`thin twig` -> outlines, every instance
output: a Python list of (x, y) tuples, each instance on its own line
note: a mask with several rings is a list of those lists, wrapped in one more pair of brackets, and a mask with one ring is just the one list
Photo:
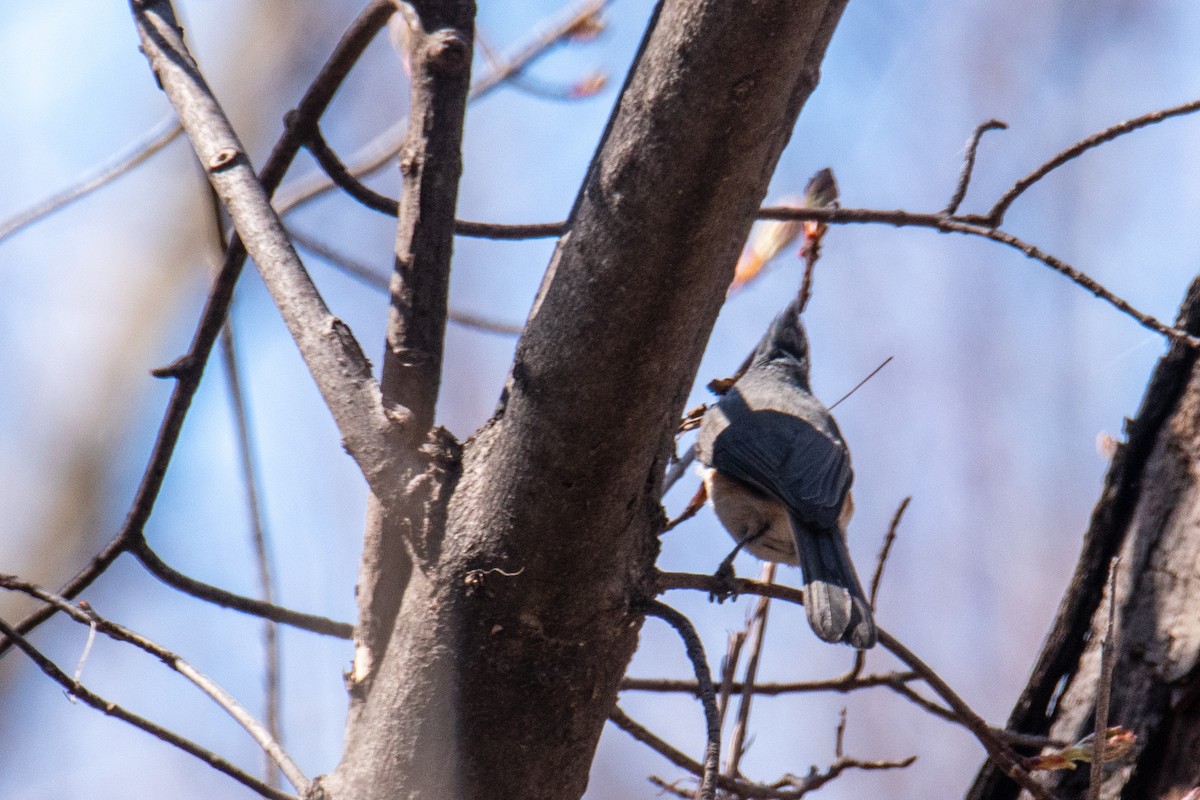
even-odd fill
[(949, 686), (940, 675), (883, 628), (878, 628), (879, 642), (914, 671), (945, 701), (988, 752), (989, 757), (1001, 770), (1038, 800), (1052, 800), (1053, 794), (1034, 779), (1021, 765), (1018, 758), (1004, 741), (994, 733), (993, 729), (966, 704)]
[[(292, 239), (299, 247), (312, 253), (327, 263), (371, 288), (385, 293), (389, 291), (389, 278), (366, 264), (307, 234), (289, 226), (288, 231)], [(464, 327), (486, 333), (507, 336), (519, 336), (523, 329), (521, 325), (496, 320), (480, 315), (451, 308), (448, 311), (448, 320)]]
[(876, 608), (876, 601), (884, 570), (898, 531), (898, 527), (908, 506), (912, 500), (911, 496), (904, 498), (897, 508), (890, 523), (878, 556), (870, 584), (869, 598), (872, 609)]
[(1052, 171), (1089, 150), (1123, 135), (1153, 124), (1178, 116), (1190, 114), (1200, 110), (1200, 99), (1176, 106), (1148, 113), (1117, 124), (1083, 139), (1059, 153), (1018, 181), (1003, 195), (982, 219), (992, 226), (1000, 226), (1007, 211), (1014, 201), (1031, 186), (1039, 181)]
[(926, 712), (950, 722), (965, 726), (962, 719), (953, 711), (938, 703), (925, 697), (908, 685), (888, 685), (896, 693), (907, 699)]
[[(252, 439), (236, 348), (234, 329), (234, 318), (231, 314), (222, 329), (221, 336), (222, 354), (226, 372), (226, 384), (233, 413), (240, 457), (248, 520), (250, 524), (251, 542), (258, 573), (261, 599), (274, 605), (272, 572), (266, 533), (266, 524), (262, 514), (254, 463)], [(279, 645), (276, 624), (270, 620), (263, 620), (265, 724), (268, 732), (275, 741), (282, 743)], [(206, 183), (213, 217), (216, 249), (222, 256), (227, 239), (226, 220), (217, 195)], [(268, 784), (278, 787), (280, 774), (278, 764), (266, 754), (264, 776)]]
[(551, 83), (524, 75), (515, 76), (509, 79), (509, 86), (530, 96), (554, 102), (575, 102), (593, 97), (608, 85), (608, 75), (602, 71), (594, 71), (568, 83)]
[(319, 125), (314, 123), (307, 129), (305, 145), (323, 171), (335, 185), (368, 208), (393, 217), (398, 216), (399, 206), (398, 201), (375, 192), (356, 178), (347, 168), (323, 137)]
[(700, 790), (700, 800), (714, 800), (719, 767), (720, 743), (721, 734), (719, 716), (716, 706), (715, 690), (701, 640), (687, 617), (660, 601), (652, 600), (645, 605), (646, 614), (662, 619), (674, 628), (683, 640), (688, 657), (691, 662), (700, 690), (698, 694), (704, 709), (706, 724), (706, 748)]
[(72, 619), (117, 641), (128, 643), (156, 657), (171, 669), (182, 675), (198, 687), (231, 716), (253, 737), (273, 763), (279, 766), (296, 789), (303, 794), (311, 783), (282, 747), (278, 736), (265, 727), (226, 691), (179, 656), (142, 635), (102, 617), (90, 605), (82, 603), (77, 605), (36, 585), (14, 576), (0, 574), (0, 587), (21, 592), (55, 606)]
[(172, 116), (157, 125), (144, 135), (124, 153), (115, 157), (107, 163), (98, 167), (69, 187), (6, 220), (0, 222), (0, 242), (127, 174), (156, 154), (181, 135), (184, 130)]
[(670, 467), (664, 477), (664, 483), (663, 494), (670, 490), (683, 476), (694, 461), (695, 457), (694, 448), (688, 447), (685, 451)]
[(743, 578), (734, 578), (731, 586), (727, 586), (725, 580), (709, 575), (674, 572), (659, 572), (656, 577), (657, 592), (685, 589), (716, 593), (733, 588), (733, 595), (750, 594), (778, 599), (801, 605), (805, 602), (802, 590), (779, 584), (766, 585), (754, 580)]
[[(740, 760), (744, 750), (749, 726), (749, 718), (752, 700), (755, 693), (755, 683), (759, 661), (765, 640), (765, 634), (768, 617), (770, 599), (763, 597), (758, 600), (748, 623), (749, 656), (743, 678), (744, 687), (740, 695), (738, 713), (729, 748), (729, 754), (727, 758), (726, 774), (735, 777), (740, 774)], [(777, 565), (773, 562), (764, 562), (760, 581), (768, 585), (773, 583)]]
[[(402, 150), (407, 127), (407, 118), (402, 118), (370, 141), (356, 152), (347, 168), (348, 173), (360, 179), (375, 173), (392, 163)], [(274, 202), (277, 212), (283, 216), (323, 196), (338, 187), (322, 169), (290, 182), (279, 191)]]
[[(869, 595), (869, 600), (872, 610), (877, 608), (877, 596), (886, 564), (897, 533), (899, 523), (912, 497), (907, 497), (901, 502), (892, 519), (877, 558), (870, 584)], [(854, 662), (849, 674), (857, 677), (865, 667), (866, 657), (866, 650), (856, 650), (854, 658)]]
[(978, 125), (973, 132), (966, 145), (964, 161), (955, 191), (949, 203), (941, 213), (946, 216), (952, 216), (956, 214), (967, 192), (975, 164), (977, 148), (982, 137), (986, 132), (993, 130), (1004, 130), (1008, 128), (1007, 124), (996, 119), (992, 119)]
[[(1051, 800), (1053, 795), (1030, 777), (1029, 773), (1023, 769), (1015, 755), (1001, 737), (961, 699), (937, 673), (888, 632), (880, 627), (879, 632), (880, 643), (920, 676), (950, 707), (984, 747), (993, 761), (1008, 775), (1038, 800)], [(725, 588), (722, 581), (714, 576), (685, 573), (661, 573), (657, 575), (656, 582), (660, 592), (675, 589), (689, 589), (712, 592)], [(736, 594), (753, 594), (803, 604), (803, 593), (797, 589), (776, 585), (766, 585), (755, 581), (739, 578), (734, 581)]]
[(315, 633), (342, 639), (353, 639), (353, 625), (316, 615), (296, 611), (259, 600), (232, 593), (197, 580), (178, 571), (166, 564), (141, 537), (130, 545), (130, 551), (152, 575), (173, 588), (197, 598), (223, 607)]
[[(253, 448), (244, 391), (239, 369), (233, 331), (233, 321), (231, 317), (223, 328), (222, 343), (229, 395), (235, 418), (252, 546), (258, 574), (260, 597), (266, 603), (275, 605), (271, 562), (264, 519), (259, 498), (253, 460)], [(275, 740), (282, 742), (279, 644), (276, 623), (268, 619), (263, 621), (265, 718), (266, 728)], [(266, 781), (272, 785), (278, 785), (277, 765), (268, 758)]]
[(1095, 753), (1091, 763), (1087, 796), (1088, 800), (1099, 800), (1103, 782), (1104, 754), (1108, 740), (1108, 717), (1116, 651), (1115, 630), (1116, 602), (1116, 576), (1121, 557), (1115, 556), (1110, 560), (1108, 587), (1108, 600), (1106, 633), (1101, 645), (1101, 666), (1095, 704), (1094, 741)]
[(594, 21), (610, 0), (586, 0), (568, 9), (559, 17), (548, 24), (528, 42), (520, 47), (513, 55), (494, 64), (489, 72), (471, 86), (471, 99), (483, 96), (520, 73), (544, 53)]
[[(718, 719), (722, 730), (735, 683), (734, 678), (747, 635), (745, 629), (740, 629), (729, 634), (727, 641), (727, 649), (721, 665), (721, 682), (718, 692)], [(687, 682), (693, 685), (697, 691), (692, 693), (698, 696), (699, 684), (695, 680)]]
[(775, 207), (763, 207), (758, 214), (759, 218), (772, 219), (818, 219), (833, 224), (885, 224), (900, 227), (926, 227), (943, 232), (976, 236), (998, 242), (1021, 252), (1030, 258), (1042, 262), (1099, 298), (1136, 320), (1143, 326), (1172, 340), (1185, 343), (1194, 348), (1200, 348), (1200, 339), (1181, 330), (1167, 325), (1150, 315), (1144, 314), (1088, 276), (1062, 260), (1003, 230), (963, 218), (950, 218), (937, 214), (921, 214), (902, 211), (886, 211), (867, 209), (818, 209)]
[(276, 789), (247, 773), (220, 756), (177, 734), (116, 704), (93, 692), (74, 680), (37, 649), (12, 626), (0, 618), (0, 632), (14, 645), (23, 652), (49, 677), (60, 685), (72, 696), (107, 715), (124, 721), (186, 752), (263, 796), (275, 800), (299, 800), (294, 796)]
[[(756, 218), (782, 220), (817, 220), (832, 224), (882, 224), (900, 227), (924, 227), (947, 233), (954, 233), (985, 238), (1018, 250), (1029, 258), (1041, 262), (1136, 321), (1144, 327), (1168, 338), (1200, 349), (1200, 339), (1138, 310), (1128, 302), (1073, 266), (1010, 233), (988, 224), (985, 219), (973, 217), (947, 217), (940, 214), (923, 214), (896, 210), (804, 208), (774, 206), (761, 208)], [(542, 223), (522, 226), (497, 225), (495, 238), (533, 238), (539, 228), (547, 235), (559, 235), (566, 223)]]
[[(500, 87), (512, 75), (520, 72), (599, 13), (609, 0), (588, 0), (564, 16), (561, 21), (547, 26), (545, 31), (537, 33), (510, 58), (496, 61), (489, 72), (472, 85), (469, 97), (472, 101), (483, 97)], [(394, 124), (358, 151), (347, 168), (348, 173), (358, 178), (370, 175), (391, 163), (399, 154), (403, 147), (408, 127), (407, 118)], [(288, 185), (280, 192), (276, 208), (283, 215), (333, 190), (336, 186), (322, 171)], [(486, 238), (526, 238), (518, 237), (490, 236)], [(467, 237), (475, 234), (461, 233)]]
[[(795, 800), (827, 783), (849, 769), (876, 770), (904, 768), (913, 763), (917, 757), (913, 756), (899, 761), (870, 761), (855, 759), (841, 759), (822, 772), (815, 771), (803, 777), (790, 776), (769, 785), (718, 775), (716, 779), (717, 786), (737, 798), (754, 798), (758, 800)], [(702, 776), (704, 767), (632, 719), (618, 707), (614, 707), (609, 717), (612, 722), (635, 739), (650, 747), (676, 766), (696, 776)], [(650, 778), (665, 790), (670, 791), (680, 797), (692, 797), (691, 793), (683, 793), (666, 783)]]
[(458, 236), (504, 240), (518, 240), (542, 238), (557, 238), (565, 233), (568, 225), (564, 222), (520, 224), (485, 223), (461, 220), (455, 220), (454, 231)]
[[(768, 696), (825, 691), (846, 693), (860, 689), (901, 684), (921, 679), (916, 673), (911, 670), (855, 676), (845, 675), (837, 678), (810, 681), (757, 683), (752, 687), (756, 696)], [(620, 686), (620, 691), (635, 691), (698, 694), (699, 688), (695, 680), (633, 678), (625, 677)], [(747, 685), (739, 681), (732, 681), (729, 688), (732, 694), (744, 692)]]

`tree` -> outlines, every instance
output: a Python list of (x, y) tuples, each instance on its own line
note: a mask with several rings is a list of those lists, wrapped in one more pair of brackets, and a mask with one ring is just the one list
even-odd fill
[[(258, 176), (179, 38), (167, 3), (136, 4), (142, 44), (238, 234), (229, 247), (190, 354), (159, 373), (177, 383), (158, 451), (167, 458), (222, 321), (247, 249), (255, 259), (373, 495), (358, 589), (359, 613), (345, 754), (340, 766), (318, 784), (327, 796), (577, 796), (583, 792), (596, 744), (648, 612), (664, 616), (686, 632), (687, 622), (653, 599), (674, 580), (655, 571), (664, 472), (672, 458), (676, 425), (727, 287), (736, 253), (767, 191), (768, 183), (845, 3), (759, 4), (751, 12), (703, 2), (668, 4), (655, 17), (579, 195), (520, 339), (497, 414), (465, 444), (433, 425), (441, 371), (451, 250), (455, 213), (463, 114), (468, 93), (473, 9), (460, 3), (415, 3), (406, 20), (412, 93), (386, 354), (377, 384), (356, 338), (325, 307), (266, 201), (298, 147), (307, 146), (326, 170), (367, 202), (387, 207), (343, 175), (316, 122), (341, 77), (395, 8), (381, 1), (368, 6), (288, 122), (284, 137)], [(71, 598), (126, 551), (156, 574), (209, 599), (313, 630), (345, 635), (346, 626), (212, 590), (170, 570), (150, 548), (143, 533), (166, 462), (157, 456), (124, 530), (63, 594)], [(983, 236), (1024, 250), (1126, 311), (1129, 305), (1059, 261), (998, 230), (1011, 197), (988, 215), (926, 215), (791, 209), (776, 216), (831, 222), (886, 221)], [(910, 653), (910, 661), (1012, 776), (1029, 781), (1008, 740), (991, 730)], [(1094, 563), (1071, 595), (1072, 646), (1081, 643), (1080, 617), (1102, 612)], [(1177, 341), (1169, 370), (1189, 368), (1190, 334), (1133, 311), (1144, 325)], [(1138, 734), (1142, 754), (1158, 728), (1115, 717)], [(299, 791), (316, 790), (286, 762)], [(492, 236), (526, 232), (476, 226)], [(888, 645), (905, 659), (906, 648), (888, 636)], [(1018, 733), (1046, 733), (1018, 723)]]

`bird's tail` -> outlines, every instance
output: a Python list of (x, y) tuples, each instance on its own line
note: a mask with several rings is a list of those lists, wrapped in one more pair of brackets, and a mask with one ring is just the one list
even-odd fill
[(845, 642), (858, 649), (869, 649), (877, 643), (877, 633), (872, 611), (852, 563), (842, 532), (836, 529), (816, 532), (794, 520), (793, 527), (797, 541), (797, 551), (805, 585), (805, 609), (810, 625), (818, 637), (829, 642)]

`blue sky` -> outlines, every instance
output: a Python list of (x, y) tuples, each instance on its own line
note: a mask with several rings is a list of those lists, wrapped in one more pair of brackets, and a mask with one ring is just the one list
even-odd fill
[[(877, 226), (836, 228), (827, 236), (808, 318), (816, 393), (832, 402), (890, 355), (895, 361), (835, 412), (855, 458), (857, 512), (849, 534), (860, 571), (868, 571), (894, 508), (904, 496), (914, 496), (882, 588), (879, 621), (935, 666), (991, 722), (1004, 720), (1062, 593), (1107, 465), (1095, 442), (1134, 413), (1163, 340), (1046, 268), (992, 242)], [(55, 586), (115, 532), (129, 505), (170, 388), (147, 375), (187, 347), (213, 258), (199, 176), (182, 141), (134, 175), (0, 245), (0, 568)], [(947, 203), (971, 129), (993, 116), (1011, 127), (985, 137), (965, 210), (982, 211), (1013, 181), (1076, 139), (1131, 116), (1200, 97), (1200, 10), (1190, 3), (956, 2), (850, 2), (772, 186), (771, 197), (798, 192), (816, 169), (833, 167), (845, 206), (934, 211)], [(0, 218), (25, 208), (128, 145), (170, 114), (137, 48), (125, 5), (95, 0), (52, 4), (0, 0), (0, 146), (7, 154)], [(257, 277), (240, 285), (235, 314), (281, 597), (289, 605), (350, 620), (365, 490)], [(1197, 120), (1184, 117), (1103, 146), (1056, 172), (1013, 206), (1005, 227), (1083, 270), (1143, 310), (1170, 321), (1197, 266)], [(565, 104), (506, 87), (472, 105), (468, 116), (461, 217), (508, 222), (560, 220), (568, 211), (650, 9), (641, 0), (615, 0), (599, 39), (555, 51), (530, 70), (538, 83), (566, 84), (598, 68), (613, 78), (597, 98)], [(0, 662), (5, 705), (0, 795), (17, 798), (252, 796), (184, 755), (68, 699), (17, 655)], [(898, 797), (945, 796), (964, 788), (983, 753), (969, 737), (878, 688), (858, 695), (757, 700), (746, 774), (766, 780), (830, 761), (838, 708), (849, 705), (848, 751), (863, 758), (921, 757), (904, 773), (847, 776), (821, 791), (831, 799), (871, 790)], [(181, 2), (193, 48), (259, 164), (299, 93), (356, 10), (355, 3)], [(165, 560), (201, 578), (241, 592), (255, 591), (228, 399), (215, 361), (196, 402), (148, 533)], [(255, 709), (262, 702), (257, 624), (177, 596), (124, 560), (86, 596), (101, 610), (182, 653)], [(182, 681), (130, 650), (102, 642), (88, 659), (83, 678), (102, 691), (255, 769), (260, 759), (246, 736)], [(286, 744), (311, 775), (333, 768), (340, 752), (348, 645), (284, 631)], [(454, 307), (515, 323), (524, 318), (553, 244), (458, 241), (452, 288)], [(440, 421), (464, 438), (492, 413), (514, 341), (451, 327)], [(799, 280), (798, 260), (783, 256), (766, 276), (728, 303), (712, 336), (691, 403), (704, 402), (706, 381), (732, 372)], [(347, 153), (404, 114), (404, 85), (393, 50), (379, 41), (338, 98), (325, 133)], [(772, 679), (829, 677), (849, 666), (849, 652), (815, 641), (796, 608), (774, 610), (762, 674)], [(390, 263), (391, 221), (333, 196), (295, 215), (294, 222), (385, 271)], [(606, 730), (588, 798), (653, 796), (646, 773), (678, 777), (669, 765), (613, 729)], [(306, 256), (328, 301), (375, 357), (382, 351), (384, 297)], [(701, 752), (701, 714), (691, 699), (628, 696), (622, 707), (685, 750)], [(710, 572), (729, 540), (708, 511), (664, 538), (663, 568)], [(537, 1), (480, 5), (479, 30), (502, 53), (518, 45), (558, 4)], [(670, 596), (699, 624), (714, 664), (748, 606)], [(686, 676), (680, 645), (662, 626), (648, 622), (631, 675)], [(77, 662), (85, 633), (55, 622), (37, 640), (66, 666)], [(688, 478), (666, 498), (675, 512), (695, 488)], [(384, 173), (374, 185), (394, 192), (397, 177)], [(743, 556), (738, 572), (754, 576), (759, 566)], [(870, 665), (887, 670), (890, 658), (872, 653)]]

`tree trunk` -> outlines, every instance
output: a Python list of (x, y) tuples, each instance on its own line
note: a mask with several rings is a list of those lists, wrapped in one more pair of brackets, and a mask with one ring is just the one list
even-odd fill
[[(1159, 362), (1137, 418), (1127, 424), (1128, 441), (1117, 452), (1084, 544), (1080, 563), (1030, 681), (1010, 720), (1010, 728), (1076, 742), (1093, 730), (1100, 671), (1100, 649), (1108, 624), (1108, 566), (1112, 555), (1120, 555), (1115, 582), (1115, 664), (1107, 724), (1125, 726), (1137, 735), (1137, 744), (1127, 760), (1105, 766), (1102, 798), (1177, 800), (1200, 784), (1200, 593), (1200, 375), (1195, 352), (1178, 344)], [(1006, 800), (1017, 797), (1017, 787), (986, 764), (968, 796), (972, 800)], [(1047, 784), (1061, 797), (1083, 797), (1087, 790), (1088, 768), (1049, 774)], [(1191, 287), (1180, 313), (1180, 326), (1192, 333), (1200, 332), (1200, 278)]]
[[(657, 11), (537, 296), (495, 417), (461, 449), (443, 436), (427, 449), (437, 469), (419, 478), (447, 491), (427, 493), (432, 502), (407, 514), (437, 523), (402, 542), (413, 565), (378, 666), (353, 696), (343, 761), (320, 785), (330, 798), (578, 798), (585, 790), (593, 753), (639, 634), (662, 526), (661, 480), (682, 408), (733, 271), (734, 262), (801, 107), (817, 83), (819, 65), (846, 0), (766, 0), (751, 5), (712, 0), (668, 0)], [(377, 580), (402, 582), (390, 573)]]

